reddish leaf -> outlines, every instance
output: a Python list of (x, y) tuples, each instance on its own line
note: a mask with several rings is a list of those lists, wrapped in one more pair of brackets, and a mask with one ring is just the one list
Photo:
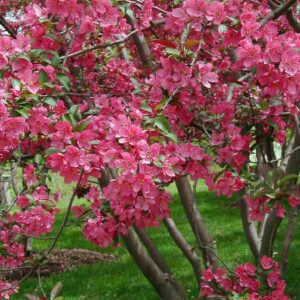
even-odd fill
[(157, 39), (149, 41), (152, 42), (157, 43), (170, 48), (177, 48), (177, 47), (176, 43), (170, 41), (164, 40), (155, 40)]
[(31, 300), (37, 300), (41, 299), (37, 296), (36, 295), (27, 293), (28, 294), (25, 294), (26, 297)]
[(194, 46), (200, 43), (199, 42), (198, 40), (188, 40), (185, 44), (185, 48), (189, 49)]

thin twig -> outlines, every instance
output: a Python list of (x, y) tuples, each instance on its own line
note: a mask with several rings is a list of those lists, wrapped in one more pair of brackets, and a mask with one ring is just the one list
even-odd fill
[(1, 289), (0, 293), (5, 291), (14, 289), (16, 288), (23, 282), (39, 267), (41, 262), (49, 255), (54, 248), (68, 220), (71, 211), (72, 205), (79, 188), (84, 172), (84, 170), (81, 170), (81, 171), (77, 184), (69, 201), (69, 204), (63, 221), (57, 233), (53, 242), (40, 260), (33, 266), (32, 267), (24, 277), (13, 285), (9, 287)]
[(277, 162), (284, 159), (285, 158), (289, 156), (295, 152), (299, 150), (300, 150), (300, 146), (299, 146), (295, 148), (290, 152), (284, 156), (278, 159), (269, 161), (266, 163), (270, 163)]
[(65, 66), (67, 60), (75, 39), (78, 33), (82, 23), (82, 19), (77, 26), (76, 30), (75, 30), (74, 34), (71, 39), (67, 50), (66, 54), (63, 59), (62, 65)]
[(54, 248), (68, 220), (74, 200), (79, 188), (84, 172), (84, 170), (82, 170), (76, 186), (71, 197), (69, 201), (69, 204), (63, 221), (57, 233), (53, 242), (47, 251), (46, 251), (44, 256), (46, 257)]
[(0, 225), (0, 229), (13, 233), (17, 234), (30, 238), (32, 238), (40, 240), (50, 240), (55, 238), (55, 236), (45, 237), (37, 237), (33, 235), (28, 234), (21, 232), (6, 228), (4, 226)]
[(197, 59), (197, 57), (201, 49), (202, 43), (202, 41), (206, 27), (207, 26), (203, 25), (202, 32), (199, 40), (199, 44), (194, 57), (191, 64), (191, 68), (193, 67)]
[(47, 298), (46, 295), (46, 294), (42, 286), (42, 283), (40, 273), (40, 265), (37, 270), (38, 280), (40, 289), (44, 297)]
[[(99, 49), (107, 48), (108, 47), (123, 43), (130, 37), (134, 34), (138, 32), (138, 30), (133, 30), (133, 31), (129, 33), (126, 37), (123, 38), (110, 43), (106, 43), (98, 45), (94, 45), (96, 46), (86, 48), (79, 51), (74, 52), (68, 55), (68, 59), (69, 58), (85, 54), (85, 53)], [(64, 60), (66, 56), (62, 56), (60, 59)]]

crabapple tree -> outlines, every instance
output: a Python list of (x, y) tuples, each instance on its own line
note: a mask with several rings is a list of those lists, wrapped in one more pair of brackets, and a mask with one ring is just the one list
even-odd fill
[[(285, 293), (285, 283), (280, 276), (286, 265), (299, 204), (300, 130), (298, 98), (300, 91), (300, 23), (297, 17), (299, 10), (296, 1), (178, 0), (2, 0), (0, 10), (0, 157), (2, 173), (8, 171), (15, 196), (11, 204), (1, 199), (0, 239), (1, 243), (0, 265), (4, 268), (18, 268), (27, 254), (29, 241), (51, 232), (61, 191), (49, 189), (46, 178), (52, 173), (59, 173), (66, 185), (75, 184), (63, 221), (44, 257), (51, 253), (72, 211), (81, 223), (84, 237), (99, 247), (113, 245), (120, 238), (134, 260), (161, 298), (167, 300), (188, 299), (180, 280), (175, 277), (145, 229), (163, 223), (176, 244), (191, 265), (199, 286), (199, 298), (209, 296), (225, 297), (233, 293), (253, 299), (288, 299)], [(238, 194), (243, 228), (255, 262), (239, 265), (232, 272), (222, 269), (213, 233), (209, 232), (195, 201), (195, 192), (190, 185), (201, 179), (216, 196)], [(182, 208), (197, 242), (197, 251), (190, 246), (170, 216), (171, 195), (165, 189), (172, 183), (176, 184)], [(275, 262), (272, 255), (277, 230), (283, 218), (288, 219), (280, 260)], [(7, 298), (17, 291), (22, 281), (12, 282), (2, 280), (0, 284), (0, 299)], [(86, 206), (72, 206), (76, 195), (86, 199)], [(17, 171), (22, 173), (22, 183), (16, 180)], [(40, 266), (38, 261), (29, 273)]]

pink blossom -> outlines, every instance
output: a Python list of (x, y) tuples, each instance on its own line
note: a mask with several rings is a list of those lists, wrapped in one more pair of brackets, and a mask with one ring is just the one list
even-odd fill
[(216, 1), (212, 1), (211, 3), (210, 1), (206, 10), (206, 17), (208, 21), (212, 21), (215, 24), (221, 24), (226, 17), (226, 13), (225, 8), (222, 2)]
[(23, 209), (27, 208), (30, 204), (30, 200), (24, 195), (20, 195), (17, 200), (17, 202), (16, 202), (18, 206), (22, 209)]
[(186, 11), (190, 16), (195, 17), (201, 17), (203, 16), (206, 9), (207, 5), (206, 1), (202, 0), (187, 0), (186, 3)]
[(8, 62), (6, 58), (0, 53), (0, 69), (2, 69), (8, 65)]
[(73, 213), (74, 211), (74, 216), (75, 218), (79, 218), (84, 212), (85, 210), (84, 206), (73, 206), (72, 209)]
[(292, 207), (296, 207), (300, 204), (300, 200), (294, 196), (290, 196), (289, 199), (289, 205)]
[(35, 169), (33, 165), (31, 163), (24, 168), (24, 178), (28, 187), (29, 187), (36, 184), (37, 182), (38, 181), (36, 176), (35, 175)]
[(213, 67), (211, 63), (204, 64), (201, 62), (200, 61), (197, 65), (197, 68), (199, 72), (198, 76), (198, 80), (206, 87), (209, 88), (211, 87), (211, 83), (217, 83), (218, 81), (218, 76), (215, 72), (211, 72)]
[(274, 264), (273, 260), (271, 259), (273, 258), (267, 257), (265, 254), (261, 259), (261, 264), (263, 268), (263, 269), (268, 270), (272, 268), (273, 268)]
[(244, 42), (239, 44), (241, 44), (241, 47), (237, 48), (237, 54), (240, 60), (241, 59), (243, 61), (243, 65), (248, 68), (249, 68), (255, 65), (260, 61), (261, 57), (261, 49), (259, 45), (253, 45), (252, 43)]
[(90, 17), (86, 16), (83, 21), (79, 30), (79, 34), (89, 34), (95, 31), (96, 26), (97, 25), (93, 24), (93, 20)]
[(17, 36), (18, 37), (14, 40), (12, 40), (12, 46), (13, 46), (15, 51), (18, 52), (25, 52), (30, 50), (31, 48), (30, 40), (30, 36), (28, 35), (24, 36), (22, 33), (18, 33)]

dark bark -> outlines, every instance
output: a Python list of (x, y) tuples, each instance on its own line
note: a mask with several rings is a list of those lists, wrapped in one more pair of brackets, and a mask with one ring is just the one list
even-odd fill
[(297, 207), (293, 207), (290, 212), (290, 214), (288, 223), (282, 248), (282, 252), (281, 253), (279, 267), (282, 275), (283, 274), (284, 274), (285, 269), (288, 262), (288, 255), (290, 247), (292, 241), (292, 237), (295, 227), (297, 217), (297, 213), (298, 211)]
[(260, 246), (260, 242), (256, 228), (254, 223), (250, 220), (248, 212), (248, 208), (247, 204), (244, 199), (240, 199), (240, 208), (241, 216), (244, 232), (253, 255), (257, 261), (259, 256)]
[(193, 192), (192, 192), (189, 181), (187, 176), (183, 176), (176, 179), (176, 184), (181, 201), (187, 217), (196, 238), (200, 248), (202, 252), (203, 258), (206, 265), (207, 266), (212, 264), (215, 270), (218, 266), (217, 252), (216, 245), (216, 241), (211, 237), (199, 211), (196, 205)]
[(187, 297), (184, 289), (178, 280), (174, 277), (173, 276), (170, 269), (169, 268), (162, 255), (157, 248), (154, 243), (154, 242), (146, 231), (142, 228), (140, 228), (134, 225), (134, 229), (140, 239), (144, 245), (151, 257), (159, 268), (163, 272), (170, 275), (170, 278), (172, 278), (172, 282), (174, 286), (181, 298), (186, 300), (188, 299)]
[[(133, 36), (134, 41), (141, 59), (142, 63), (146, 66), (150, 67), (153, 72), (155, 68), (153, 60), (151, 58), (151, 53), (148, 45), (143, 34), (134, 33)], [(135, 26), (134, 21), (130, 16), (126, 15), (127, 22), (131, 25), (133, 31), (134, 30), (136, 29)]]
[(277, 217), (277, 208), (273, 208), (266, 221), (263, 234), (262, 236), (260, 252), (259, 261), (265, 255), (271, 257), (272, 257), (273, 253), (273, 246), (274, 242), (277, 232), (279, 226), (282, 220), (282, 219)]
[(173, 219), (169, 218), (165, 218), (163, 221), (172, 238), (182, 252), (186, 257), (190, 263), (192, 267), (198, 283), (199, 289), (200, 291), (200, 287), (202, 272), (201, 260), (192, 248), (185, 239), (181, 233), (178, 229)]
[[(300, 168), (300, 149), (297, 148), (300, 146), (300, 136), (295, 126), (293, 130), (292, 134), (285, 152), (285, 157), (284, 157), (280, 166), (283, 171), (284, 171), (286, 175), (290, 174), (294, 174), (298, 175)], [(260, 259), (263, 255), (272, 256), (274, 239), (275, 239), (278, 227), (282, 219), (277, 217), (276, 214), (277, 208), (273, 208), (271, 213), (267, 218), (262, 237), (260, 253)]]
[(146, 252), (144, 248), (141, 244), (136, 234), (132, 228), (129, 228), (129, 231), (127, 235), (122, 236), (125, 245), (128, 251), (133, 258), (135, 262), (144, 275), (149, 281), (163, 300), (181, 300), (186, 299), (180, 297), (172, 282), (172, 279), (169, 273), (163, 273), (149, 256)]

